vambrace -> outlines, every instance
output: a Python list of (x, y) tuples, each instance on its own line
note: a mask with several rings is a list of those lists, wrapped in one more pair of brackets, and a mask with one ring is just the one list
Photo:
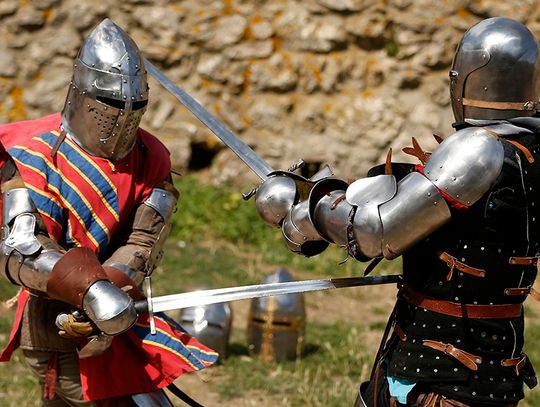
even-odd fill
[(393, 175), (379, 175), (358, 180), (349, 186), (345, 192), (332, 192), (321, 198), (310, 201), (313, 226), (328, 240), (347, 247), (350, 254), (360, 259), (367, 259), (376, 257), (395, 258), (445, 224), (451, 217), (450, 208), (465, 209), (479, 200), (493, 185), (500, 173), (504, 157), (504, 151), (501, 142), (484, 128), (466, 128), (445, 139), (430, 157), (425, 167), (406, 175), (398, 183)]
[(313, 202), (314, 223), (319, 231), (331, 241), (347, 248), (350, 254), (361, 260), (384, 256), (389, 259), (395, 258), (412, 245), (428, 235), (450, 219), (450, 210), (435, 186), (425, 177), (418, 173), (410, 173), (398, 183), (393, 175), (382, 175), (361, 179), (351, 184), (346, 191), (334, 191)]
[(110, 266), (122, 271), (138, 285), (142, 282), (145, 277), (151, 274), (160, 261), (163, 254), (163, 246), (171, 228), (171, 219), (179, 196), (178, 192), (170, 182), (164, 181), (154, 188), (145, 202), (136, 208), (132, 223), (127, 226), (130, 230), (124, 243), (120, 245), (110, 257), (104, 262), (104, 266)]

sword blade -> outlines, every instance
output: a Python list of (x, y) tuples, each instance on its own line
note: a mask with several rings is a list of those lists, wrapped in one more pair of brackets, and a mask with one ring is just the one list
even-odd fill
[(149, 61), (145, 59), (145, 66), (148, 72), (167, 90), (174, 96), (192, 113), (206, 126), (230, 149), (263, 181), (267, 179), (268, 174), (274, 171), (272, 167), (236, 135), (192, 97), (167, 77), (156, 67)]
[[(294, 294), (340, 288), (396, 283), (402, 279), (400, 275), (353, 277), (298, 281), (252, 285), (196, 291), (155, 297), (150, 299), (153, 312), (159, 312), (232, 301), (257, 298), (278, 295)], [(139, 314), (148, 312), (148, 300), (136, 301), (135, 306)]]

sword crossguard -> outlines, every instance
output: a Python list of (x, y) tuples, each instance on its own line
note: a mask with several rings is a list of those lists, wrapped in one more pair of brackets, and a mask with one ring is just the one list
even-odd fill
[(149, 319), (150, 327), (150, 332), (152, 335), (156, 335), (157, 331), (156, 329), (154, 315), (153, 310), (152, 295), (151, 278), (152, 277), (149, 276), (145, 277), (146, 287), (146, 295), (148, 310)]
[[(289, 172), (293, 172), (305, 166), (306, 162), (303, 159), (299, 159), (299, 160), (293, 163), (287, 170)], [(244, 193), (242, 193), (242, 198), (247, 201), (248, 200), (256, 194), (260, 186), (260, 185), (256, 187), (255, 187), (249, 191)]]

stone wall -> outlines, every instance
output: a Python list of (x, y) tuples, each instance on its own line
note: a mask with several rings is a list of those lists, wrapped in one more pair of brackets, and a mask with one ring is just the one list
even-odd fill
[[(0, 122), (32, 118), (61, 110), (71, 73), (72, 61), (85, 36), (100, 19), (108, 17), (128, 31), (145, 55), (180, 85), (219, 117), (276, 168), (285, 168), (298, 158), (306, 160), (312, 169), (323, 163), (330, 163), (339, 177), (361, 177), (372, 164), (383, 161), (390, 146), (397, 160), (408, 160), (400, 151), (415, 136), (427, 150), (435, 145), (431, 133), (448, 134), (451, 130), (452, 116), (449, 102), (447, 76), (456, 44), (464, 31), (480, 19), (493, 16), (508, 16), (524, 22), (536, 33), (540, 33), (540, 6), (538, 1), (455, 0), (169, 0), (0, 0)], [(208, 131), (154, 81), (150, 78), (151, 94), (150, 106), (142, 125), (158, 135), (171, 149), (176, 168), (181, 170), (211, 167), (216, 179), (236, 179), (248, 173), (240, 162)]]

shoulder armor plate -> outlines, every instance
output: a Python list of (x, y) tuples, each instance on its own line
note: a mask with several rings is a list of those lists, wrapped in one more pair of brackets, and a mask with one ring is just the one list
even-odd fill
[(37, 212), (34, 205), (27, 188), (14, 188), (4, 193), (2, 198), (3, 202), (3, 225), (9, 225), (12, 220), (17, 216), (23, 213), (28, 213)]
[(491, 187), (501, 171), (504, 158), (504, 150), (501, 142), (495, 137), (488, 133), (487, 129), (470, 127), (460, 130), (443, 141), (430, 157), (424, 169), (425, 176), (433, 182), (439, 189), (458, 201), (469, 206), (478, 200)]
[(173, 193), (159, 188), (154, 188), (144, 204), (152, 208), (158, 212), (166, 221), (169, 221), (175, 209), (177, 200)]

